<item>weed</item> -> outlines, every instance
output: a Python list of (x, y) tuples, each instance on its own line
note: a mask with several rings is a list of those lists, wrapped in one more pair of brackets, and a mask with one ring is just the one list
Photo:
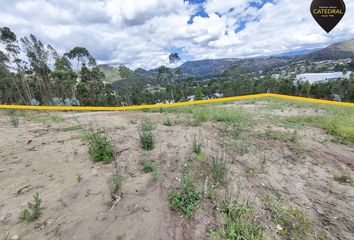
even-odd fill
[(241, 140), (237, 141), (236, 143), (236, 140), (232, 146), (237, 152), (238, 153), (242, 156), (248, 153), (249, 151), (249, 143), (244, 140)]
[(25, 120), (33, 122), (40, 123), (47, 125), (51, 124), (49, 123), (54, 123), (61, 122), (65, 120), (65, 118), (61, 116), (48, 114), (37, 114), (35, 115), (26, 115), (24, 116)]
[(250, 204), (247, 202), (239, 207), (233, 202), (228, 202), (221, 208), (221, 212), (224, 213), (226, 219), (220, 228), (216, 231), (211, 231), (210, 239), (227, 239), (234, 240), (238, 239), (257, 240), (263, 239), (263, 231), (258, 222), (252, 217), (253, 210)]
[(118, 170), (111, 175), (108, 181), (108, 183), (111, 193), (111, 197), (113, 201), (117, 201), (118, 200), (120, 195), (121, 195), (121, 191), (124, 180), (124, 177), (122, 173)]
[(121, 235), (120, 235), (116, 237), (116, 240), (123, 240), (125, 238)]
[(182, 210), (184, 214), (187, 218), (191, 218), (197, 209), (199, 201), (201, 198), (201, 192), (195, 190), (195, 188), (193, 184), (193, 181), (188, 171), (188, 166), (187, 166), (184, 171), (181, 181), (181, 191), (173, 190), (169, 193), (168, 198), (170, 205), (170, 209), (175, 212), (179, 211), (177, 210)]
[(155, 165), (149, 161), (141, 161), (141, 164), (143, 167), (144, 172), (147, 173), (154, 172), (155, 170)]
[(73, 148), (74, 153), (73, 151), (74, 156), (78, 156), (79, 155), (78, 148)]
[(154, 127), (151, 121), (147, 120), (143, 120), (140, 125), (139, 130), (140, 142), (143, 149), (149, 151), (154, 149), (155, 147), (155, 143), (153, 131)]
[(271, 213), (271, 217), (273, 222), (278, 225), (279, 234), (287, 239), (296, 239), (300, 240), (304, 239), (313, 231), (313, 227), (311, 221), (307, 217), (305, 213), (295, 208), (287, 208), (276, 203), (273, 203), (269, 197), (264, 199), (264, 202), (267, 208)]
[(209, 164), (211, 172), (211, 174), (214, 184), (222, 184), (226, 182), (228, 173), (227, 162), (226, 163), (225, 153), (216, 152), (209, 160)]
[(66, 132), (78, 130), (82, 129), (83, 127), (82, 125), (78, 124), (79, 125), (75, 125), (68, 127), (64, 128), (60, 128), (59, 131)]
[(203, 152), (199, 152), (196, 156), (196, 159), (201, 162), (203, 162), (205, 160), (205, 156)]
[(24, 209), (20, 214), (20, 218), (22, 221), (26, 221), (28, 222), (33, 221), (39, 218), (41, 214), (41, 205), (42, 201), (39, 197), (39, 193), (35, 193), (37, 194), (33, 195), (34, 201), (32, 202), (28, 202), (28, 208)]
[(108, 138), (104, 133), (94, 132), (87, 136), (87, 138), (89, 142), (89, 154), (93, 160), (93, 161), (98, 162), (102, 162), (106, 164), (111, 163), (113, 159), (114, 153), (114, 146), (112, 141), (108, 139)]
[(169, 193), (170, 210), (177, 212), (180, 208), (182, 210), (187, 218), (191, 218), (196, 210), (197, 208), (198, 203), (201, 197), (201, 193), (197, 191), (194, 191), (178, 192), (174, 190)]
[(235, 138), (239, 138), (241, 135), (245, 130), (245, 128), (244, 128), (239, 124), (232, 124), (231, 129), (232, 127), (231, 133), (232, 131), (232, 136)]
[(167, 116), (163, 121), (163, 125), (168, 126), (172, 126), (172, 120)]
[(199, 132), (198, 137), (196, 134), (193, 136), (192, 147), (194, 153), (199, 154), (201, 153), (201, 136)]
[(76, 179), (78, 183), (80, 183), (82, 179), (82, 174), (76, 173)]
[(354, 183), (354, 178), (350, 177), (352, 176), (340, 174), (337, 174), (333, 176), (333, 179), (338, 182), (342, 184), (349, 184)]
[(294, 143), (295, 144), (299, 144), (300, 141), (299, 140), (300, 138), (298, 133), (295, 129), (290, 135), (290, 141)]
[(155, 171), (154, 170), (151, 174), (152, 177), (154, 181), (158, 181), (159, 180), (161, 176), (159, 172)]
[(19, 125), (19, 117), (17, 115), (16, 110), (12, 109), (10, 109), (7, 112), (8, 117), (9, 115), (9, 122), (12, 127), (17, 128)]
[(265, 129), (265, 134), (266, 138), (280, 141), (286, 141), (287, 139), (287, 137), (285, 133), (281, 131), (272, 129), (272, 128), (268, 126), (266, 130)]

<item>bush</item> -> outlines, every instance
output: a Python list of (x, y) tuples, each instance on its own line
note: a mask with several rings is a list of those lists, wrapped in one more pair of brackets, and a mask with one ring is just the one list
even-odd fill
[(192, 144), (194, 145), (192, 145), (193, 151), (194, 153), (199, 154), (201, 153), (201, 138), (200, 133), (198, 136), (196, 135), (193, 136), (193, 140)]
[(155, 146), (155, 143), (153, 131), (154, 128), (152, 122), (148, 120), (145, 120), (141, 122), (139, 129), (140, 142), (143, 149), (149, 151), (149, 150), (153, 150)]
[(163, 124), (163, 125), (168, 126), (172, 126), (172, 121), (168, 116), (164, 119)]
[(152, 163), (148, 161), (142, 161), (141, 163), (143, 167), (143, 169), (145, 173), (154, 172), (155, 170), (155, 165)]
[(8, 110), (9, 122), (11, 126), (17, 128), (19, 125), (19, 118), (16, 113), (16, 111), (17, 110), (12, 109)]
[(313, 226), (311, 222), (307, 217), (305, 213), (295, 208), (288, 208), (281, 205), (277, 203), (273, 203), (271, 198), (264, 198), (264, 202), (267, 208), (271, 213), (272, 220), (275, 224), (279, 225), (279, 234), (287, 239), (301, 240), (306, 238), (309, 234), (313, 232)]
[(20, 219), (23, 221), (33, 221), (39, 218), (41, 214), (41, 205), (42, 201), (39, 197), (39, 193), (36, 193), (34, 196), (33, 194), (34, 200), (33, 202), (28, 202), (28, 208), (24, 209), (20, 214)]
[(235, 240), (240, 239), (255, 240), (259, 240), (263, 239), (263, 231), (259, 225), (259, 223), (253, 219), (252, 214), (253, 211), (251, 205), (248, 203), (243, 204), (242, 206), (238, 207), (232, 203), (230, 203), (220, 210), (225, 214), (226, 219), (225, 223), (218, 230), (211, 233), (211, 239), (222, 239)]
[(106, 164), (111, 163), (113, 159), (114, 153), (114, 147), (112, 141), (107, 138), (104, 134), (96, 132), (97, 133), (92, 133), (87, 136), (87, 138), (89, 142), (89, 154), (94, 162), (102, 162)]
[(193, 184), (193, 181), (188, 172), (184, 172), (182, 177), (181, 184), (181, 191), (173, 190), (170, 192), (168, 197), (170, 205), (170, 209), (175, 212), (179, 211), (177, 210), (182, 210), (183, 212), (187, 218), (191, 218), (197, 209), (199, 201), (201, 198), (201, 192), (195, 190), (195, 188)]
[(122, 184), (123, 186), (124, 176), (118, 171), (116, 171), (116, 172), (112, 174), (110, 178), (111, 186), (111, 191), (115, 196), (119, 196), (121, 192)]
[(223, 153), (216, 153), (209, 161), (209, 166), (210, 164), (212, 178), (215, 184), (221, 183), (225, 183), (226, 179), (227, 181), (228, 170), (226, 160)]
[(30, 102), (31, 106), (39, 106), (40, 104), (40, 102), (39, 101), (35, 99), (31, 99)]

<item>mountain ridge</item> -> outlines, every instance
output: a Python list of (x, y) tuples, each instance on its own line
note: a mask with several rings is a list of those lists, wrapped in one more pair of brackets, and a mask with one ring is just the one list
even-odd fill
[[(352, 64), (353, 66), (354, 52), (354, 39), (335, 43), (321, 49), (313, 50), (299, 50), (299, 54), (293, 53), (276, 55), (267, 57), (265, 56), (250, 58), (232, 58), (210, 59), (206, 59), (184, 62), (180, 67), (185, 76), (192, 76), (197, 80), (207, 79), (221, 76), (224, 70), (229, 68), (235, 65), (240, 68), (249, 73), (266, 72), (274, 68), (284, 66), (293, 62), (300, 61), (321, 61), (325, 60), (352, 59)], [(130, 73), (134, 76), (130, 77), (145, 84), (160, 84), (157, 82), (158, 68), (147, 70), (140, 68), (133, 71), (129, 69)], [(117, 85), (127, 85), (128, 79), (123, 78), (119, 67), (114, 67), (107, 65), (99, 65), (100, 69), (106, 74), (106, 81), (114, 83)], [(305, 51), (305, 53), (301, 53), (301, 51)]]

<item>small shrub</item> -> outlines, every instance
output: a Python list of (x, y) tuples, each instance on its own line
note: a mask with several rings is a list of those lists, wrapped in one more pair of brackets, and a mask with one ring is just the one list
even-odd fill
[(220, 210), (225, 214), (226, 219), (225, 223), (223, 223), (221, 227), (216, 231), (211, 231), (211, 239), (224, 239), (237, 240), (235, 239), (259, 240), (263, 239), (263, 231), (258, 222), (252, 218), (252, 213), (253, 211), (251, 205), (248, 203), (243, 204), (242, 206), (238, 207), (232, 203), (230, 203)]
[(155, 145), (155, 143), (153, 131), (154, 128), (152, 122), (148, 120), (145, 120), (141, 122), (139, 129), (140, 142), (143, 149), (149, 151), (154, 149)]
[(113, 159), (114, 153), (114, 147), (112, 141), (108, 139), (108, 137), (102, 133), (95, 132), (97, 133), (92, 133), (87, 136), (89, 143), (89, 154), (93, 160), (93, 161), (98, 162), (102, 162), (106, 164), (111, 163)]
[(78, 173), (76, 173), (76, 179), (78, 183), (80, 183), (82, 179), (82, 175)]
[(159, 180), (161, 176), (159, 172), (155, 171), (154, 170), (151, 174), (152, 177), (154, 181), (158, 181)]
[(143, 167), (144, 172), (147, 173), (154, 172), (155, 170), (155, 165), (149, 161), (142, 161), (141, 163)]
[(212, 157), (210, 158), (209, 163), (212, 178), (215, 184), (221, 183), (225, 183), (227, 179), (228, 171), (227, 164), (224, 153), (217, 153)]
[(79, 125), (74, 125), (69, 127), (61, 128), (60, 127), (59, 131), (66, 132), (78, 130), (82, 129), (83, 127), (82, 125), (78, 124)]
[(350, 177), (352, 176), (346, 175), (340, 174), (342, 175), (335, 175), (334, 174), (333, 179), (336, 181), (342, 184), (349, 184), (354, 183), (354, 178)]
[(268, 126), (265, 132), (265, 134), (266, 138), (280, 141), (284, 141), (288, 140), (286, 134), (284, 132), (277, 130), (275, 130), (269, 127)]
[(238, 124), (232, 124), (232, 136), (235, 138), (239, 138), (241, 135), (245, 130), (245, 128), (244, 128)]
[(39, 101), (35, 99), (31, 99), (30, 102), (31, 106), (39, 106), (40, 104), (40, 102)]
[(264, 202), (267, 207), (271, 213), (272, 221), (280, 227), (278, 227), (279, 231), (278, 234), (279, 234), (287, 239), (291, 239), (300, 240), (305, 239), (309, 234), (313, 232), (313, 227), (311, 221), (307, 217), (305, 213), (295, 208), (287, 208), (271, 201), (272, 199), (266, 198)]
[(111, 193), (112, 197), (113, 198), (111, 199), (115, 201), (120, 196), (122, 187), (124, 181), (124, 177), (121, 172), (117, 170), (117, 171), (114, 172), (109, 179), (109, 186)]
[(201, 136), (199, 133), (198, 136), (196, 135), (193, 136), (192, 148), (194, 153), (199, 154), (201, 153)]
[(164, 119), (163, 124), (163, 125), (168, 126), (172, 126), (172, 121), (168, 116)]
[(193, 181), (189, 173), (187, 168), (186, 168), (182, 176), (181, 183), (181, 191), (173, 190), (169, 193), (168, 199), (170, 204), (170, 209), (175, 212), (182, 210), (184, 214), (187, 218), (191, 218), (197, 209), (199, 201), (200, 200), (202, 195), (201, 192), (195, 190), (195, 188), (193, 184)]
[(11, 108), (8, 112), (9, 120), (10, 125), (15, 128), (17, 128), (19, 125), (19, 118), (16, 113), (16, 110), (12, 109)]
[(181, 209), (187, 218), (191, 218), (193, 215), (197, 208), (198, 203), (201, 197), (201, 193), (196, 191), (178, 192), (174, 190), (169, 193), (169, 195), (170, 209), (176, 212)]
[(294, 143), (294, 144), (298, 144), (299, 142), (300, 137), (299, 136), (298, 132), (295, 130), (290, 134), (290, 141)]
[(39, 197), (39, 193), (36, 193), (34, 196), (33, 194), (34, 200), (33, 202), (28, 202), (28, 208), (24, 209), (20, 214), (20, 218), (22, 221), (26, 221), (28, 222), (33, 221), (39, 218), (41, 214), (41, 205), (42, 201)]

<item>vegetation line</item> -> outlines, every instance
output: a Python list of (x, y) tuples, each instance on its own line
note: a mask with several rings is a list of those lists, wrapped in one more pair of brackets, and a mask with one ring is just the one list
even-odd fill
[(39, 110), (55, 110), (62, 111), (66, 110), (75, 111), (121, 111), (137, 109), (162, 108), (167, 107), (171, 107), (192, 105), (221, 102), (241, 100), (248, 99), (262, 98), (267, 97), (272, 97), (293, 100), (303, 101), (317, 103), (354, 107), (354, 103), (340, 102), (310, 98), (285, 95), (268, 93), (262, 94), (254, 94), (250, 95), (238, 96), (223, 98), (203, 100), (184, 102), (161, 104), (140, 105), (134, 106), (112, 107), (103, 107), (81, 106), (39, 106), (17, 105), (0, 105), (0, 109), (16, 109)]

